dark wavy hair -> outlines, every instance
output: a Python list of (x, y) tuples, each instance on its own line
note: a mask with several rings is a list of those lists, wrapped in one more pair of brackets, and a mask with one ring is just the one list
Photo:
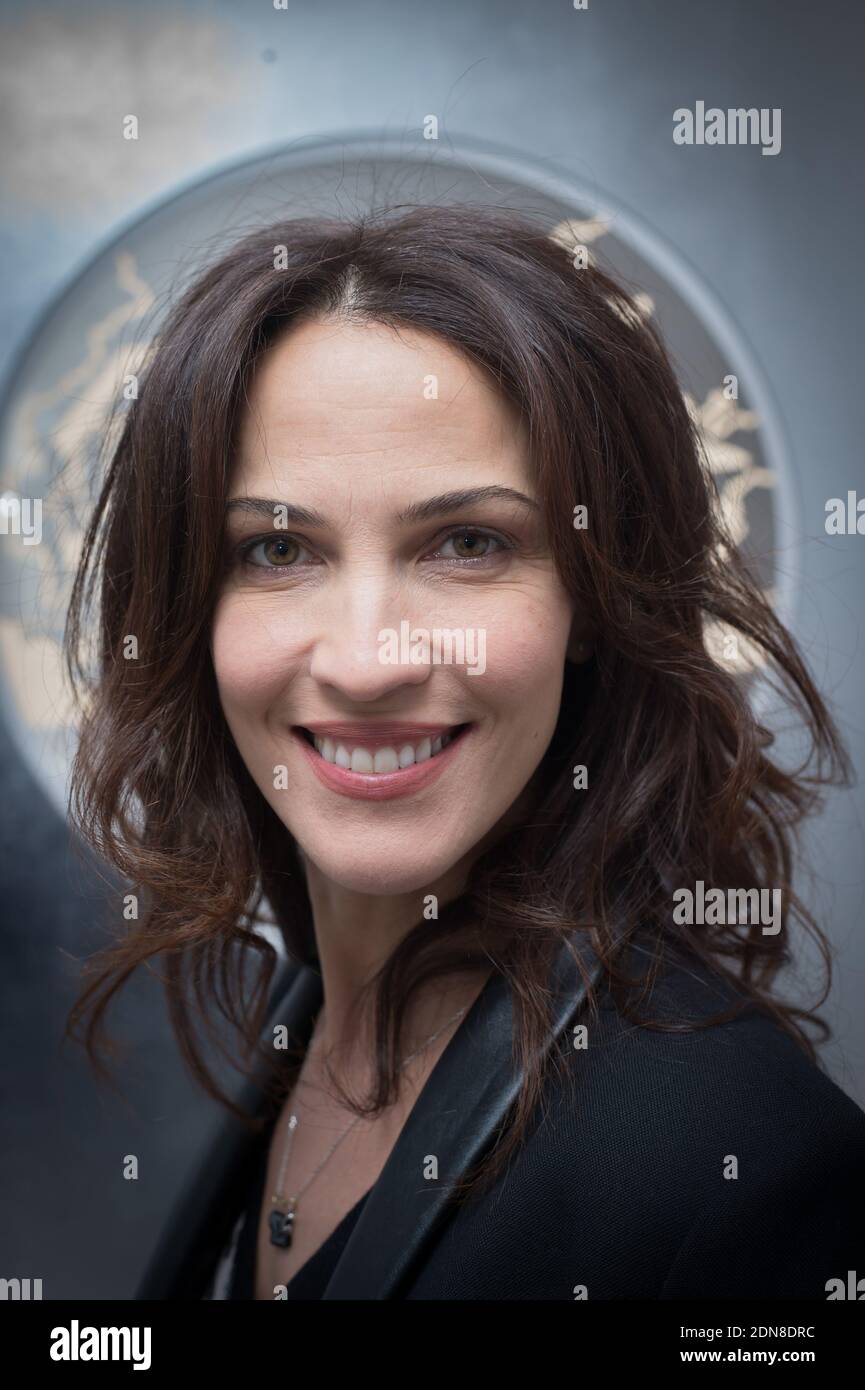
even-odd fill
[[(832, 1034), (813, 1010), (784, 1003), (771, 992), (775, 975), (790, 959), (789, 929), (795, 919), (818, 941), (829, 991), (832, 959), (823, 933), (793, 889), (793, 848), (800, 820), (820, 803), (820, 784), (850, 781), (849, 757), (791, 635), (778, 620), (723, 526), (716, 486), (663, 344), (620, 283), (597, 265), (577, 269), (567, 248), (525, 214), (466, 206), (396, 209), (343, 220), (285, 220), (248, 234), (194, 280), (168, 312), (119, 433), (86, 536), (67, 618), (63, 649), (81, 715), (69, 810), (85, 839), (134, 886), (145, 911), (87, 964), (85, 985), (66, 1023), (104, 1076), (106, 1005), (139, 965), (161, 957), (170, 1016), (182, 1053), (200, 1085), (237, 1114), (244, 1114), (210, 1071), (195, 1025), (244, 1073), (253, 1055), (268, 1056), (268, 1094), (283, 1097), (302, 1058), (266, 1050), (260, 1042), (279, 954), (258, 928), (271, 912), (291, 958), (317, 966), (312, 915), (297, 847), (240, 760), (221, 711), (209, 648), (210, 625), (222, 581), (224, 513), (238, 423), (257, 358), (303, 317), (339, 317), (435, 333), (481, 367), (523, 418), (551, 550), (565, 586), (590, 617), (597, 636), (588, 665), (567, 665), (558, 726), (534, 778), (532, 811), (475, 862), (463, 895), (442, 908), (434, 931), (419, 917), (375, 978), (376, 1080), (365, 1100), (342, 1096), (357, 1114), (375, 1114), (397, 1095), (406, 1004), (424, 981), (483, 964), (506, 977), (512, 994), (514, 1056), (525, 1075), (504, 1140), (474, 1178), (491, 1178), (525, 1134), (549, 1065), (549, 969), (565, 941), (586, 979), (580, 940), (590, 943), (619, 1007), (640, 1026), (686, 1031), (730, 1018), (748, 1006), (770, 1013), (819, 1066), (805, 1023)], [(791, 772), (768, 757), (774, 736), (755, 717), (746, 682), (709, 655), (704, 626), (714, 619), (760, 652), (771, 687), (800, 717), (809, 736), (807, 758)], [(646, 1000), (663, 962), (683, 946), (736, 986), (732, 1009), (703, 1022), (646, 1018), (631, 994), (638, 983)], [(769, 937), (755, 924), (726, 923), (689, 932), (672, 921), (672, 891), (700, 879), (710, 886), (781, 888), (782, 931)], [(653, 945), (643, 982), (622, 970), (625, 948), (638, 938)], [(95, 673), (88, 674), (81, 648), (98, 584)], [(140, 659), (124, 660), (124, 638), (143, 634)], [(588, 788), (575, 793), (571, 770), (587, 765)], [(586, 505), (590, 526), (574, 530), (574, 507)], [(216, 1025), (219, 1018), (233, 1030), (225, 1048)]]

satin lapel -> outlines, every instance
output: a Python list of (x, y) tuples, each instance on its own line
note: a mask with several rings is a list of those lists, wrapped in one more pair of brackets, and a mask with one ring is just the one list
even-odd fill
[[(202, 1159), (182, 1188), (136, 1293), (137, 1300), (201, 1299), (245, 1197), (249, 1166), (260, 1140), (231, 1115), (221, 1120), (215, 1138), (205, 1145)], [(274, 1003), (260, 1041), (273, 1044), (273, 1028), (280, 1023), (286, 1026), (290, 1045), (307, 1046), (322, 995), (321, 977), (307, 966), (287, 965), (273, 988)], [(251, 1078), (245, 1082), (237, 1101), (247, 1114), (258, 1114), (263, 1110), (262, 1068), (256, 1067)]]
[[(494, 974), (487, 983), (442, 1054), (417, 1099), (383, 1169), (369, 1195), (322, 1298), (356, 1300), (399, 1298), (401, 1283), (429, 1245), (447, 1213), (448, 1182), (461, 1175), (489, 1148), (520, 1088), (523, 1076), (512, 1060), (512, 1008), (509, 989), (503, 977)], [(585, 986), (569, 951), (564, 946), (557, 960), (551, 986), (554, 996), (550, 1044), (560, 1036), (586, 1000)], [(594, 986), (601, 967), (588, 946), (580, 945), (580, 954)], [(423, 1179), (423, 1162), (432, 1154), (439, 1158), (441, 1184)]]

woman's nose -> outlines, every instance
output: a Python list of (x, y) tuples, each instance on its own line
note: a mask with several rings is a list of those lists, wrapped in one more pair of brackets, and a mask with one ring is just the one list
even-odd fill
[[(401, 686), (422, 684), (430, 677), (429, 661), (411, 662), (406, 633), (418, 628), (398, 596), (387, 593), (377, 587), (343, 595), (329, 607), (312, 650), (310, 670), (313, 679), (336, 689), (352, 700), (371, 702), (386, 696)], [(415, 654), (420, 647), (415, 641)]]

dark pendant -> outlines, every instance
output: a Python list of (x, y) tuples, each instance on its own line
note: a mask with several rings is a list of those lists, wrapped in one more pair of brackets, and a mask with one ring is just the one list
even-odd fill
[(274, 1210), (269, 1213), (270, 1237), (270, 1242), (275, 1246), (286, 1248), (291, 1245), (293, 1231), (294, 1211), (284, 1212)]

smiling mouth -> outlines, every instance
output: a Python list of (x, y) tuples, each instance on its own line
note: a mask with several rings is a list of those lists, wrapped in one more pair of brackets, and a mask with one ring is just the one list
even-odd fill
[(316, 752), (323, 761), (344, 771), (366, 775), (392, 775), (437, 758), (448, 747), (465, 733), (470, 725), (466, 723), (440, 729), (438, 733), (412, 737), (395, 738), (388, 742), (373, 736), (362, 738), (316, 733), (302, 726), (296, 726), (297, 731)]

